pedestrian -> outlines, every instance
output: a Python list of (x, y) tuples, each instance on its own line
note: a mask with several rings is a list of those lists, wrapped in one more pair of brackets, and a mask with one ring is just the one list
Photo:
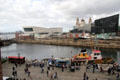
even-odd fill
[(86, 80), (86, 72), (84, 72), (83, 79), (84, 80)]
[(62, 66), (62, 72), (64, 72), (64, 63)]
[(51, 73), (50, 80), (53, 80), (53, 75)]
[(103, 72), (103, 69), (101, 65), (100, 68), (100, 72)]
[(41, 73), (44, 73), (44, 68), (42, 67)]
[(108, 73), (110, 76), (111, 72), (111, 68), (108, 69)]
[(55, 78), (58, 79), (58, 75), (56, 71), (55, 74)]
[(98, 69), (98, 64), (97, 65), (96, 63), (95, 68)]
[(27, 72), (25, 67), (24, 72), (26, 73)]
[(116, 74), (115, 73), (113, 69), (112, 71), (112, 75)]
[(86, 67), (86, 73), (89, 68), (88, 64)]
[(12, 74), (14, 78), (15, 76), (15, 72), (13, 70)]
[(12, 70), (13, 68), (13, 71), (15, 71), (15, 67), (13, 66)]
[(86, 80), (89, 80), (89, 77), (87, 75)]
[(17, 63), (15, 63), (16, 69), (17, 67)]
[(116, 80), (119, 80), (119, 73), (117, 73), (116, 76)]
[(29, 72), (28, 71), (28, 68), (27, 67), (24, 69), (25, 73)]
[(50, 66), (48, 65), (47, 69), (50, 70)]
[(47, 69), (47, 78), (49, 75), (49, 71)]
[(52, 70), (54, 70), (54, 65), (52, 65)]
[(56, 79), (56, 74), (54, 72), (53, 77), (53, 79)]
[(26, 78), (22, 79), (25, 80), (26, 80)]
[(28, 71), (28, 77), (30, 77), (30, 71)]
[(93, 74), (95, 71), (95, 67), (96, 67), (93, 63)]
[(17, 71), (14, 72), (14, 73), (17, 78)]

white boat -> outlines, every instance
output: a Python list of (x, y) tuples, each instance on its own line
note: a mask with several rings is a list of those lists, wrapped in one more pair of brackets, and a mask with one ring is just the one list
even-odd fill
[(102, 60), (102, 58), (101, 51), (99, 50), (92, 50), (91, 59), (92, 60)]

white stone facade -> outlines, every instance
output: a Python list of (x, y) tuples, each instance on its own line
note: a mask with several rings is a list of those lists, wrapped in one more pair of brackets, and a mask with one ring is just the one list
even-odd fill
[(62, 28), (47, 28), (39, 27), (29, 26), (25, 26), (24, 28), (23, 26), (24, 32), (24, 34), (34, 35), (35, 38), (46, 38), (51, 36), (52, 35), (58, 35), (62, 34)]

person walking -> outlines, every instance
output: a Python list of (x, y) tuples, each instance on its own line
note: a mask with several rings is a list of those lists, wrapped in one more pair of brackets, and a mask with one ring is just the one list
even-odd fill
[(95, 71), (95, 67), (96, 67), (94, 63), (93, 65), (93, 74)]
[(62, 66), (62, 72), (64, 72), (64, 63)]
[(99, 80), (97, 78), (94, 80)]
[(118, 72), (116, 75), (116, 80), (120, 80), (119, 79), (120, 76)]
[(89, 77), (87, 75), (86, 80), (89, 80)]
[(22, 79), (25, 80), (26, 80), (26, 78)]
[(47, 78), (49, 75), (49, 71), (47, 69)]
[(112, 74), (111, 73), (111, 68), (109, 68), (108, 71), (108, 75)]
[(15, 76), (15, 72), (13, 70), (12, 75), (14, 78)]
[(89, 68), (88, 64), (86, 67), (86, 73)]
[(15, 71), (15, 67), (13, 66), (12, 70)]
[(15, 63), (16, 69), (17, 67), (17, 63)]
[(14, 71), (15, 76), (17, 77), (17, 71)]
[(100, 72), (103, 72), (103, 69), (101, 65), (100, 68)]
[(50, 75), (50, 80), (53, 80), (53, 74)]
[(30, 71), (28, 71), (28, 77), (30, 77)]
[(86, 72), (84, 72), (83, 79), (84, 80), (86, 80)]
[(25, 73), (27, 73), (29, 71), (27, 67), (24, 69)]
[(54, 70), (54, 63), (52, 66), (52, 70)]
[(42, 67), (41, 73), (44, 73), (44, 68)]
[(56, 71), (55, 73), (55, 79), (59, 80), (58, 79), (58, 75)]

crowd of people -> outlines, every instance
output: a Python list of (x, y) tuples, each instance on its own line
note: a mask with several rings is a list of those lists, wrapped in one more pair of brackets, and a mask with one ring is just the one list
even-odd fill
[[(22, 78), (22, 79), (17, 77), (18, 73), (17, 69), (19, 66), (16, 62), (12, 68), (12, 78), (14, 79), (8, 79), (11, 80), (27, 80), (28, 78), (32, 80), (34, 80), (31, 75), (31, 69), (30, 71), (31, 67), (37, 68), (35, 67), (39, 67), (40, 69), (41, 76), (42, 74), (46, 74), (45, 77), (46, 75), (47, 79), (52, 80), (60, 80), (60, 74), (58, 78), (58, 72), (54, 69), (55, 67), (55, 63), (51, 63), (49, 64), (48, 62), (42, 61), (40, 62), (36, 60), (33, 60), (35, 61), (31, 61), (30, 63), (25, 63), (24, 74), (27, 75), (27, 78)], [(85, 64), (83, 65), (87, 68), (86, 69), (83, 75), (83, 80), (90, 80), (90, 77), (87, 73), (91, 71), (92, 74), (93, 72), (93, 74), (97, 72), (103, 73), (106, 72), (108, 73), (108, 75), (116, 75), (116, 80), (119, 80), (120, 79), (120, 75), (119, 74), (116, 70), (116, 66), (112, 65), (114, 66), (108, 68), (107, 71), (105, 71), (101, 65), (95, 64)], [(67, 65), (63, 64), (61, 67), (61, 72), (65, 72), (64, 71), (69, 69), (70, 70), (69, 68), (73, 68), (71, 66), (68, 68), (64, 67)], [(77, 70), (76, 68), (79, 68), (74, 65), (74, 69)], [(94, 78), (94, 80), (101, 80), (98, 78)], [(82, 70), (80, 69), (82, 68), (78, 69), (78, 70)], [(81, 66), (80, 64), (79, 67)]]

